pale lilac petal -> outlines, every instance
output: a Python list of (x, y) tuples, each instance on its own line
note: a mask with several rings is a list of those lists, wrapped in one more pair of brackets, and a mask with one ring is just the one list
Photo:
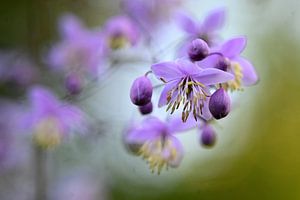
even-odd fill
[(212, 55), (210, 56), (209, 56), (202, 60), (203, 61), (196, 62), (196, 64), (200, 67), (204, 69), (207, 68), (214, 68), (218, 62), (220, 58), (220, 55)]
[(162, 92), (161, 93), (158, 104), (159, 107), (161, 107), (165, 105), (166, 105), (167, 101), (167, 96), (169, 91), (175, 87), (177, 86), (180, 81), (181, 80), (173, 80), (175, 81), (171, 81), (166, 84)]
[(170, 160), (168, 163), (170, 166), (171, 167), (175, 168), (179, 166), (183, 158), (184, 154), (183, 147), (181, 143), (176, 137), (172, 136), (170, 136), (169, 139), (172, 144), (173, 148), (177, 149), (176, 150), (176, 156), (174, 160)]
[(205, 18), (202, 25), (202, 32), (209, 33), (209, 32), (213, 32), (221, 28), (224, 24), (226, 16), (226, 9), (224, 8), (218, 8), (220, 9), (216, 9), (210, 12)]
[(151, 69), (152, 71), (158, 79), (162, 79), (161, 78), (168, 82), (173, 80), (178, 79), (184, 76), (180, 70), (178, 64), (175, 62), (160, 62), (162, 63), (158, 63), (151, 66)]
[(60, 20), (59, 25), (59, 29), (60, 33), (63, 38), (74, 38), (74, 39), (80, 35), (83, 31), (84, 30), (83, 27), (82, 23), (75, 15), (67, 14), (68, 15), (64, 15)]
[(240, 36), (242, 37), (239, 37), (233, 38), (225, 42), (222, 46), (220, 52), (221, 53), (225, 56), (229, 58), (230, 58), (234, 57), (238, 55), (243, 51), (246, 46), (247, 41), (246, 37)]
[(209, 105), (208, 107), (209, 102), (209, 98), (208, 97), (204, 103), (204, 106), (202, 110), (202, 114), (201, 117), (207, 121), (210, 121), (208, 120), (212, 119), (212, 115), (209, 109)]
[(196, 127), (199, 123), (200, 122), (195, 121), (194, 117), (191, 115), (190, 115), (185, 123), (184, 121), (183, 123), (181, 116), (176, 116), (174, 117), (172, 116), (167, 123), (168, 124), (169, 130), (171, 134), (174, 134), (186, 131)]
[(239, 63), (242, 68), (243, 77), (242, 82), (243, 80), (243, 85), (248, 86), (256, 84), (259, 80), (259, 78), (254, 67), (253, 66), (249, 61), (242, 57), (238, 57), (233, 60), (236, 61)]
[(175, 61), (177, 63), (178, 67), (178, 68), (185, 77), (188, 76), (196, 74), (198, 74), (203, 70), (197, 66), (197, 65), (192, 62), (188, 60), (183, 59), (179, 59)]
[(176, 21), (180, 28), (186, 32), (190, 34), (194, 35), (198, 33), (198, 26), (197, 21), (196, 21), (189, 16), (185, 13), (178, 13), (176, 17)]
[(210, 68), (206, 68), (208, 69), (204, 69), (197, 75), (193, 76), (193, 80), (194, 79), (203, 84), (209, 86), (207, 85), (212, 85), (220, 83), (223, 83), (228, 81), (234, 79), (234, 77), (232, 74), (216, 69)]

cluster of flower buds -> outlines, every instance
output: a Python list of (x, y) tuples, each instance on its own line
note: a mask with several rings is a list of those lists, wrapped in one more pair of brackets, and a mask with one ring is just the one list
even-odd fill
[[(148, 161), (151, 169), (160, 172), (163, 166), (177, 166), (182, 157), (178, 152), (182, 152), (182, 146), (178, 140), (175, 142), (172, 134), (174, 129), (182, 131), (192, 127), (197, 127), (200, 131), (200, 142), (203, 147), (212, 147), (216, 141), (216, 133), (210, 122), (227, 117), (232, 107), (229, 92), (239, 91), (245, 86), (253, 85), (257, 83), (258, 77), (252, 64), (240, 55), (246, 46), (246, 38), (241, 36), (232, 38), (224, 41), (219, 41), (218, 32), (223, 26), (225, 19), (225, 8), (214, 10), (206, 16), (203, 22), (196, 21), (187, 15), (182, 13), (178, 15), (177, 21), (181, 28), (187, 33), (187, 37), (177, 52), (177, 58), (173, 61), (166, 61), (152, 64), (151, 71), (156, 78), (161, 81), (164, 87), (159, 97), (158, 107), (166, 106), (166, 111), (171, 114), (179, 112), (181, 116), (179, 122), (176, 117), (177, 123), (162, 122), (153, 117), (149, 117), (139, 125), (132, 128), (127, 131), (127, 142), (139, 144), (138, 154)], [(145, 76), (136, 79), (133, 83), (130, 93), (131, 100), (133, 104), (140, 106), (141, 113), (151, 113), (143, 111), (152, 111), (152, 104), (151, 100), (153, 87), (149, 79)], [(176, 159), (176, 165), (173, 164)], [(147, 104), (151, 102), (151, 106)], [(145, 108), (149, 106), (149, 110)]]

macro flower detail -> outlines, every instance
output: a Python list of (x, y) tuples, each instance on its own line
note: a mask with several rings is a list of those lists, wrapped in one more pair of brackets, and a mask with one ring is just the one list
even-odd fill
[(226, 117), (230, 111), (230, 105), (231, 103), (230, 98), (226, 91), (222, 88), (221, 88), (217, 90), (211, 95), (209, 102), (209, 109), (211, 113), (215, 119), (220, 119)]
[(81, 111), (76, 107), (59, 101), (51, 92), (46, 89), (39, 86), (31, 88), (29, 95), (29, 99), (31, 104), (31, 109), (29, 112), (26, 122), (27, 122), (27, 126), (33, 133), (34, 142), (39, 146), (43, 148), (52, 148), (60, 144), (62, 140), (70, 135), (75, 126), (79, 131), (82, 127), (83, 123), (83, 115)]
[(136, 27), (135, 23), (133, 23), (131, 19), (125, 16), (115, 16), (108, 20), (104, 26), (104, 34), (106, 38), (106, 42), (108, 42), (108, 46), (112, 49), (119, 49), (124, 47), (128, 44), (132, 45), (130, 46), (136, 45), (139, 39), (139, 32), (138, 27)]
[(149, 103), (143, 106), (139, 106), (139, 110), (141, 114), (145, 115), (150, 114), (153, 110), (153, 104), (154, 103), (150, 102)]
[(143, 106), (147, 104), (151, 101), (152, 93), (153, 89), (151, 81), (145, 76), (140, 76), (142, 77), (137, 78), (133, 83), (130, 90), (130, 96), (132, 103), (139, 106)]
[(208, 56), (209, 52), (209, 48), (207, 44), (204, 40), (200, 39), (196, 39), (192, 41), (188, 49), (188, 53), (189, 57), (192, 61), (198, 61), (202, 60), (206, 57)]
[(192, 113), (196, 121), (197, 117), (203, 114), (203, 108), (209, 96), (209, 86), (229, 81), (234, 77), (229, 73), (216, 69), (211, 68), (203, 69), (199, 66), (189, 61), (181, 59), (174, 62), (165, 62), (154, 64), (151, 68), (156, 77), (164, 82), (165, 86), (161, 94), (159, 101), (159, 106), (167, 105), (167, 111), (171, 109), (171, 114), (181, 106), (182, 108), (182, 121), (185, 122), (188, 118), (190, 113)]
[(170, 167), (174, 168), (179, 166), (183, 157), (183, 148), (180, 142), (174, 135), (175, 134), (189, 129), (195, 127), (194, 120), (189, 120), (189, 123), (183, 123), (180, 118), (174, 118), (164, 122), (159, 119), (155, 117), (149, 117), (142, 121), (141, 123), (130, 128), (125, 137), (125, 143), (131, 145), (138, 147), (137, 154), (147, 161), (152, 172), (157, 171), (158, 175), (165, 166), (167, 170), (169, 166)]

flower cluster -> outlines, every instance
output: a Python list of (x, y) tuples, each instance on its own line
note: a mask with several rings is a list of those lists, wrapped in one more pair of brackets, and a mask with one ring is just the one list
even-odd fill
[(246, 37), (242, 36), (235, 37), (224, 41), (221, 40), (218, 33), (225, 21), (226, 12), (224, 8), (220, 8), (214, 10), (207, 15), (201, 23), (186, 14), (181, 13), (177, 15), (176, 19), (180, 27), (187, 35), (177, 52), (177, 58), (172, 61), (165, 61), (152, 64), (150, 71), (143, 76), (138, 78), (133, 82), (130, 93), (132, 103), (138, 106), (142, 115), (148, 114), (152, 112), (152, 103), (153, 87), (149, 77), (152, 73), (156, 79), (161, 82), (163, 88), (160, 94), (158, 103), (158, 107), (165, 107), (167, 113), (171, 114), (179, 112), (181, 120), (174, 123), (171, 121), (164, 122), (152, 116), (146, 118), (141, 124), (132, 126), (128, 130), (126, 136), (126, 141), (128, 145), (134, 147), (136, 153), (144, 158), (149, 163), (151, 170), (160, 172), (164, 166), (169, 167), (174, 167), (178, 166), (183, 156), (182, 146), (180, 142), (174, 135), (178, 130), (183, 131), (183, 127), (188, 128), (197, 127), (200, 131), (200, 143), (205, 147), (210, 147), (214, 145), (216, 140), (216, 133), (213, 128), (211, 122), (225, 117), (230, 113), (231, 105), (230, 92), (234, 92), (242, 90), (246, 86), (250, 86), (257, 83), (258, 77), (250, 61), (240, 55), (246, 46)]

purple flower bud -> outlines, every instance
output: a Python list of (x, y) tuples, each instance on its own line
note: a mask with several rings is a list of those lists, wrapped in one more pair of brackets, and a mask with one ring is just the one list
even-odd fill
[(149, 102), (149, 103), (143, 106), (139, 106), (139, 110), (141, 114), (145, 115), (150, 114), (153, 110), (153, 106), (152, 102)]
[(133, 82), (130, 92), (130, 96), (132, 103), (139, 106), (143, 106), (151, 102), (152, 93), (153, 89), (151, 82), (146, 76), (142, 76), (138, 78)]
[(226, 91), (222, 88), (220, 88), (211, 95), (209, 102), (209, 109), (211, 113), (215, 119), (220, 119), (226, 117), (230, 111), (230, 105), (231, 103), (230, 98)]
[(210, 147), (214, 146), (214, 145), (216, 141), (216, 136), (215, 132), (211, 126), (207, 124), (203, 127), (203, 128), (200, 138), (200, 143), (205, 147)]
[(230, 66), (230, 62), (227, 58), (221, 57), (217, 63), (215, 67), (215, 68), (219, 69), (223, 71), (227, 71), (227, 70)]
[(74, 73), (72, 73), (68, 75), (65, 80), (65, 86), (68, 91), (71, 95), (76, 95), (80, 93), (82, 89), (82, 80), (80, 76)]
[(209, 53), (209, 48), (207, 44), (204, 40), (200, 39), (194, 39), (189, 47), (188, 52), (189, 58), (193, 61), (199, 61), (204, 59)]

